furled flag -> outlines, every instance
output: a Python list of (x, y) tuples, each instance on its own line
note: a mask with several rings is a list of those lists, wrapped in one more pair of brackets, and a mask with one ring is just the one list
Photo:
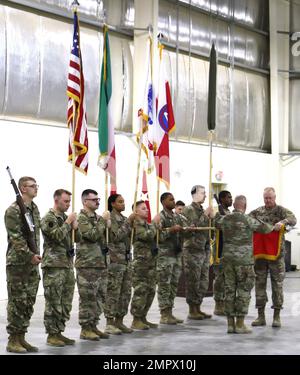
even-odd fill
[(147, 207), (148, 211), (148, 215), (147, 222), (150, 223), (151, 223), (151, 211), (149, 199), (147, 183), (147, 177), (146, 172), (147, 171), (143, 170), (143, 175), (142, 188), (141, 201), (142, 199), (145, 203)]
[(99, 151), (100, 151), (99, 162), (100, 167), (110, 174), (111, 182), (111, 190), (115, 192), (116, 190), (116, 160), (115, 145), (114, 128), (112, 111), (113, 111), (111, 98), (112, 94), (112, 86), (111, 65), (108, 32), (107, 26), (104, 26), (103, 31), (103, 56), (101, 73), (100, 94), (99, 108), (98, 127)]
[(69, 143), (69, 160), (73, 161), (73, 149), (75, 152), (75, 168), (86, 174), (88, 170), (88, 136), (87, 123), (85, 99), (85, 93), (83, 69), (80, 46), (80, 33), (77, 13), (75, 10), (74, 15), (74, 24), (73, 41), (69, 66), (67, 90), (68, 101), (67, 116), (67, 123), (70, 130)]
[(170, 183), (169, 156), (169, 135), (175, 128), (175, 121), (174, 117), (169, 83), (166, 79), (163, 61), (162, 60), (162, 52), (163, 46), (160, 46), (159, 84), (159, 88), (157, 102), (157, 122), (154, 134), (154, 148), (155, 162), (157, 177), (166, 184), (167, 189), (169, 189)]
[[(142, 134), (143, 134), (141, 147), (146, 156), (148, 163), (147, 168), (147, 172), (151, 173), (154, 168), (154, 164), (153, 141), (154, 134), (153, 134), (156, 120), (155, 111), (156, 110), (155, 106), (153, 81), (152, 76), (152, 40), (149, 36), (147, 52), (146, 75), (147, 79), (146, 80), (145, 92), (144, 97), (143, 108), (139, 110), (138, 115), (142, 117)], [(137, 136), (137, 142), (139, 142), (140, 130)]]

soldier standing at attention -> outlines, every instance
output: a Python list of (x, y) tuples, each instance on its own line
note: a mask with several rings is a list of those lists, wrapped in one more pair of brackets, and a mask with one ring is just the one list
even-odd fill
[(95, 212), (99, 207), (100, 198), (95, 190), (88, 189), (83, 191), (81, 196), (83, 207), (78, 216), (78, 224), (82, 237), (80, 242), (77, 247), (75, 264), (76, 270), (76, 276), (79, 295), (79, 323), (82, 328), (80, 338), (88, 340), (99, 340), (99, 338), (108, 338), (109, 335), (98, 330), (97, 326), (100, 316), (104, 309), (107, 285), (107, 269), (105, 255), (104, 251), (106, 246), (105, 237), (106, 224), (110, 217), (110, 213), (105, 213), (105, 220)]
[(253, 255), (252, 236), (254, 231), (262, 233), (268, 233), (273, 230), (273, 226), (257, 220), (245, 214), (246, 208), (246, 197), (242, 195), (235, 197), (233, 213), (226, 215), (217, 215), (215, 219), (215, 226), (223, 231), (223, 252), (221, 260), (224, 272), (225, 280), (225, 312), (227, 316), (228, 326), (227, 333), (237, 333), (242, 334), (251, 333), (251, 331), (244, 323), (244, 318), (248, 313), (248, 309), (251, 296), (251, 291), (254, 285), (255, 274), (253, 268), (254, 260)]
[[(7, 349), (8, 352), (20, 353), (31, 352), (37, 352), (38, 348), (30, 345), (25, 339), (25, 334), (29, 326), (31, 317), (33, 313), (33, 307), (35, 303), (40, 277), (38, 268), (41, 258), (39, 254), (34, 254), (30, 249), (28, 245), (23, 220), (20, 209), (16, 201), (5, 211), (5, 222), (8, 238), (8, 247), (6, 257), (6, 268), (8, 297), (7, 312), (7, 316), (8, 324), (6, 328), (9, 335)], [(40, 214), (37, 206), (32, 200), (37, 196), (38, 186), (35, 179), (31, 177), (21, 177), (18, 183), (18, 186), (28, 213), (34, 226), (34, 233), (36, 245), (39, 253), (40, 243)]]
[(43, 281), (45, 301), (44, 324), (48, 335), (47, 340), (47, 344), (51, 346), (59, 347), (67, 345), (74, 345), (75, 341), (62, 335), (62, 333), (65, 329), (65, 323), (69, 320), (72, 307), (72, 303), (75, 283), (73, 262), (72, 243), (72, 230), (75, 230), (75, 242), (79, 242), (81, 238), (77, 220), (76, 213), (73, 212), (67, 216), (65, 212), (69, 209), (71, 200), (71, 193), (63, 189), (59, 189), (54, 192), (54, 206), (43, 218), (41, 222), (41, 228), (44, 239), (44, 249), (42, 261)]
[[(163, 209), (158, 215), (160, 219), (160, 229), (157, 264), (158, 302), (161, 315), (160, 324), (172, 324), (183, 323), (183, 320), (179, 319), (172, 315), (172, 310), (174, 305), (174, 301), (177, 293), (178, 284), (182, 265), (181, 257), (182, 245), (182, 233), (184, 224), (181, 216), (173, 212), (175, 205), (174, 197), (171, 193), (167, 192), (161, 195), (160, 199)], [(157, 217), (154, 217), (155, 222)]]
[[(223, 269), (222, 265), (220, 263), (220, 259), (222, 255), (223, 240), (223, 236), (222, 231), (219, 231), (218, 242), (218, 254), (216, 254), (216, 248), (215, 246), (214, 266), (213, 264), (214, 276), (215, 276), (213, 286), (213, 292), (215, 303), (214, 315), (225, 316), (224, 307), (224, 289), (225, 285)], [(219, 213), (222, 215), (231, 214), (229, 209), (232, 205), (232, 194), (228, 191), (224, 190), (219, 193), (218, 197), (219, 203)]]
[[(256, 276), (255, 288), (256, 300), (256, 307), (258, 310), (258, 318), (252, 322), (252, 326), (262, 326), (266, 325), (265, 314), (265, 306), (268, 300), (266, 289), (268, 272), (270, 271), (272, 294), (272, 307), (274, 311), (272, 327), (281, 327), (280, 315), (280, 311), (282, 308), (284, 296), (283, 295), (283, 282), (285, 275), (285, 264), (284, 260), (285, 252), (285, 239), (283, 234), (281, 241), (279, 257), (275, 260), (257, 259), (256, 258), (254, 267)], [(276, 196), (275, 189), (271, 187), (264, 188), (263, 196), (265, 205), (258, 208), (249, 214), (253, 217), (274, 225), (274, 231), (279, 231), (283, 225), (288, 225), (292, 226), (296, 225), (297, 220), (294, 214), (289, 210), (276, 204)]]
[[(210, 260), (209, 231), (207, 230), (191, 232), (185, 239), (183, 249), (184, 270), (186, 281), (186, 300), (189, 307), (189, 319), (201, 320), (207, 318), (211, 318), (211, 315), (201, 311), (200, 307), (208, 287), (209, 281), (209, 264)], [(192, 204), (184, 208), (183, 214), (186, 218), (188, 227), (205, 227), (209, 226), (209, 219), (214, 217), (213, 209), (209, 206), (205, 211), (202, 206), (206, 197), (205, 189), (202, 185), (197, 185), (192, 188), (191, 193), (193, 200)]]
[(132, 282), (130, 252), (130, 242), (131, 230), (135, 216), (134, 212), (127, 218), (120, 213), (125, 210), (125, 203), (123, 197), (119, 194), (113, 194), (108, 199), (108, 209), (111, 214), (111, 226), (109, 232), (109, 242), (108, 246), (109, 250), (110, 263), (108, 267), (108, 272), (107, 293), (105, 309), (105, 315), (107, 322), (105, 332), (111, 334), (131, 333), (134, 331), (123, 324), (123, 319), (128, 312), (128, 307), (131, 297), (131, 288)]
[(136, 218), (134, 224), (134, 240), (133, 244), (134, 248), (133, 275), (133, 283), (134, 292), (131, 304), (131, 313), (133, 316), (133, 320), (131, 328), (141, 330), (152, 328), (157, 328), (158, 325), (148, 321), (146, 317), (154, 299), (156, 286), (156, 262), (157, 254), (155, 253), (156, 243), (156, 233), (159, 226), (160, 217), (156, 217), (153, 224), (147, 224), (148, 212), (147, 206), (144, 201), (138, 201), (136, 204)]

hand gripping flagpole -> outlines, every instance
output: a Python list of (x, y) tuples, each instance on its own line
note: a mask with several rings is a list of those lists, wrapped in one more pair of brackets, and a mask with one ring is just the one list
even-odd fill
[[(140, 119), (139, 142), (138, 140), (138, 157), (137, 168), (136, 181), (134, 197), (133, 210), (134, 213), (136, 209), (137, 196), (138, 192), (139, 179), (140, 173), (141, 155), (143, 139), (143, 126), (144, 122), (148, 121), (148, 117), (144, 114), (142, 109), (138, 110), (138, 115)], [(134, 233), (134, 226), (131, 232), (131, 240), (130, 244), (132, 248), (133, 243)]]
[[(216, 91), (217, 69), (217, 63), (216, 52), (214, 42), (211, 47), (210, 56), (209, 78), (208, 97), (208, 114), (207, 119), (208, 131), (209, 147), (210, 151), (209, 164), (209, 206), (212, 207), (213, 192), (212, 189), (212, 144), (213, 136), (216, 124)], [(209, 233), (210, 245), (211, 251), (212, 249), (212, 232), (210, 228)], [(213, 263), (212, 255), (212, 251), (211, 252), (210, 263)], [(209, 220), (209, 227), (211, 227), (211, 217)]]

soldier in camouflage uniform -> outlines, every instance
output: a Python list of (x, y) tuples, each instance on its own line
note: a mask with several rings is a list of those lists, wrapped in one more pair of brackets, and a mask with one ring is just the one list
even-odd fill
[[(203, 230), (189, 233), (188, 237), (185, 238), (183, 248), (183, 253), (184, 269), (186, 285), (186, 300), (189, 307), (189, 319), (201, 320), (207, 318), (211, 318), (211, 315), (207, 314), (200, 309), (203, 299), (208, 288), (209, 278), (210, 249), (209, 242), (209, 230)], [(193, 200), (192, 204), (184, 208), (183, 213), (187, 221), (188, 227), (205, 227), (209, 226), (209, 219), (212, 219), (214, 215), (213, 210), (210, 206), (205, 210), (203, 209), (202, 204), (205, 200), (206, 196), (204, 187), (200, 185), (197, 185), (192, 188), (191, 193)]]
[(253, 255), (252, 236), (254, 231), (262, 233), (268, 233), (273, 230), (273, 226), (257, 220), (245, 214), (246, 208), (246, 198), (243, 196), (236, 196), (234, 203), (234, 209), (232, 213), (227, 215), (216, 215), (215, 224), (217, 228), (223, 230), (223, 254), (221, 260), (224, 272), (225, 280), (225, 312), (227, 316), (228, 324), (228, 333), (237, 333), (244, 334), (252, 332), (244, 323), (244, 319), (247, 314), (251, 295), (251, 291), (254, 285), (255, 274), (253, 268), (254, 260)]
[(133, 273), (132, 281), (134, 292), (131, 304), (131, 313), (133, 316), (133, 320), (131, 328), (142, 330), (152, 328), (157, 328), (157, 324), (149, 322), (146, 318), (148, 312), (152, 304), (155, 295), (156, 283), (156, 260), (157, 256), (156, 249), (156, 233), (159, 226), (160, 218), (156, 218), (155, 224), (148, 224), (147, 221), (149, 211), (144, 201), (138, 201), (136, 204), (136, 213), (137, 217), (134, 223), (134, 239), (133, 244), (134, 250)]
[(65, 213), (69, 208), (71, 200), (71, 193), (63, 189), (59, 189), (54, 192), (54, 206), (43, 218), (41, 222), (41, 228), (44, 240), (43, 248), (44, 248), (42, 261), (43, 281), (45, 301), (44, 324), (48, 335), (47, 340), (47, 344), (51, 346), (59, 347), (67, 345), (74, 345), (75, 341), (62, 335), (62, 333), (65, 329), (65, 323), (69, 320), (72, 307), (72, 303), (75, 283), (73, 262), (72, 239), (72, 230), (75, 230), (75, 242), (79, 242), (81, 238), (77, 220), (76, 213), (71, 213), (68, 217)]
[[(252, 326), (262, 326), (266, 325), (265, 314), (265, 306), (268, 300), (266, 291), (268, 271), (270, 271), (272, 291), (272, 308), (274, 309), (274, 313), (272, 327), (281, 327), (280, 314), (283, 303), (283, 282), (285, 275), (285, 264), (284, 260), (285, 254), (285, 239), (282, 235), (281, 249), (279, 257), (275, 260), (257, 259), (255, 261), (255, 265), (256, 281), (255, 285), (256, 301), (256, 307), (258, 310), (258, 318), (252, 322)], [(262, 220), (273, 225), (274, 225), (274, 230), (279, 231), (283, 225), (287, 225), (294, 226), (297, 221), (295, 215), (289, 210), (276, 204), (276, 196), (274, 188), (269, 187), (264, 189), (264, 193), (263, 195), (265, 206), (260, 207), (250, 213), (252, 217)]]
[[(82, 237), (80, 242), (77, 247), (75, 264), (76, 270), (76, 277), (79, 295), (79, 323), (82, 327), (80, 337), (81, 339), (92, 340), (99, 340), (99, 338), (108, 338), (109, 335), (100, 331), (97, 327), (100, 316), (104, 309), (106, 295), (107, 281), (107, 271), (105, 249), (105, 239), (106, 221), (95, 212), (99, 207), (99, 203), (100, 199), (97, 192), (91, 189), (83, 190), (82, 197), (83, 208), (78, 215), (78, 224)], [(110, 216), (109, 211), (105, 216), (108, 222)]]
[(174, 213), (175, 201), (173, 195), (168, 192), (161, 194), (160, 201), (163, 206), (163, 210), (159, 213), (160, 221), (160, 231), (157, 263), (158, 301), (161, 315), (160, 324), (174, 324), (181, 323), (184, 321), (172, 315), (172, 311), (177, 291), (178, 284), (182, 266), (181, 256), (182, 244), (182, 235), (184, 223), (182, 217)]
[[(37, 352), (38, 348), (30, 345), (25, 339), (25, 334), (30, 323), (30, 320), (33, 313), (33, 307), (35, 303), (40, 277), (38, 268), (41, 258), (39, 254), (34, 254), (28, 246), (26, 234), (20, 209), (15, 201), (5, 212), (5, 222), (8, 238), (8, 247), (6, 257), (6, 268), (8, 297), (7, 312), (7, 321), (8, 319), (7, 331), (9, 335), (7, 351), (16, 353)], [(34, 178), (30, 177), (21, 177), (18, 184), (25, 206), (34, 226), (34, 231), (36, 246), (39, 252), (40, 244), (40, 214), (37, 206), (33, 201), (37, 194), (38, 186)]]
[[(221, 316), (225, 315), (224, 308), (224, 294), (225, 282), (222, 264), (220, 262), (219, 258), (221, 258), (222, 252), (223, 240), (223, 236), (222, 231), (219, 231), (219, 244), (218, 242), (219, 250), (218, 258), (217, 259), (216, 248), (216, 243), (214, 249), (214, 258), (213, 256), (214, 262), (213, 266), (214, 274), (213, 293), (214, 295), (215, 305), (214, 314)], [(219, 213), (225, 215), (230, 213), (229, 207), (233, 206), (232, 205), (232, 197), (230, 192), (224, 190), (219, 193), (218, 197), (219, 201)]]
[(128, 307), (131, 296), (131, 284), (132, 282), (130, 252), (130, 243), (131, 229), (135, 215), (134, 213), (127, 218), (120, 213), (125, 210), (125, 205), (123, 197), (118, 194), (112, 194), (108, 200), (108, 208), (111, 213), (111, 226), (109, 232), (109, 244), (108, 244), (110, 263), (108, 267), (108, 274), (107, 293), (105, 309), (105, 315), (107, 322), (105, 332), (111, 334), (131, 333), (134, 331), (123, 324), (123, 319), (128, 311)]

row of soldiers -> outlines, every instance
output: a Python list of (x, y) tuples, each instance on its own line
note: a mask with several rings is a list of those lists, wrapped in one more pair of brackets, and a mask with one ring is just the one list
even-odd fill
[[(32, 253), (28, 245), (20, 210), (16, 201), (5, 212), (5, 223), (8, 235), (7, 265), (6, 269), (8, 296), (7, 315), (8, 351), (18, 353), (35, 352), (39, 349), (26, 342), (25, 335), (32, 315), (40, 278), (38, 266), (41, 262), (45, 302), (44, 323), (47, 335), (47, 344), (58, 347), (74, 345), (75, 341), (63, 335), (66, 323), (70, 317), (75, 284), (74, 264), (79, 295), (79, 323), (81, 327), (80, 338), (95, 341), (113, 334), (130, 333), (135, 329), (157, 328), (157, 324), (148, 321), (147, 316), (155, 295), (156, 285), (162, 324), (175, 324), (184, 322), (173, 315), (173, 308), (183, 261), (186, 279), (186, 300), (189, 306), (189, 318), (199, 320), (210, 318), (209, 314), (201, 311), (201, 305), (208, 287), (208, 276), (210, 252), (209, 230), (202, 230), (209, 226), (215, 215), (212, 206), (204, 210), (202, 206), (206, 198), (205, 189), (202, 185), (195, 185), (191, 191), (193, 201), (191, 205), (184, 207), (182, 214), (174, 214), (175, 200), (171, 193), (163, 193), (160, 198), (163, 209), (153, 220), (152, 224), (147, 223), (148, 212), (146, 204), (142, 201), (137, 202), (135, 210), (127, 219), (122, 213), (125, 209), (124, 198), (119, 194), (112, 194), (108, 200), (108, 211), (101, 216), (96, 213), (100, 199), (96, 191), (87, 188), (82, 194), (83, 208), (78, 215), (74, 213), (67, 215), (71, 200), (71, 193), (64, 189), (55, 190), (53, 207), (41, 220), (38, 208), (32, 200), (37, 196), (38, 186), (33, 177), (22, 177), (18, 184), (24, 202), (34, 224), (35, 240), (39, 249), (40, 229), (44, 238), (43, 256)], [(229, 213), (230, 199), (224, 204), (225, 200), (220, 196), (226, 215), (217, 215), (213, 223), (223, 232), (223, 248), (222, 263), (218, 268), (215, 286), (225, 284), (225, 296), (216, 301), (215, 313), (222, 314), (222, 304), (225, 300), (225, 311), (228, 321), (228, 332), (247, 333), (248, 329), (244, 324), (244, 318), (247, 312), (254, 280), (252, 248), (252, 231), (267, 232), (280, 229), (283, 224), (295, 225), (296, 219), (290, 211), (276, 205), (274, 189), (264, 191), (265, 205), (252, 213), (252, 217), (245, 215), (246, 199), (241, 195), (234, 200), (234, 213)], [(284, 275), (282, 270), (284, 250), (275, 262), (264, 261), (255, 264), (257, 274), (256, 297), (259, 316), (254, 326), (266, 324), (264, 318), (264, 307), (267, 301), (266, 290), (266, 275), (270, 268), (273, 292), (273, 304), (278, 320), (283, 301), (282, 283)], [(128, 312), (132, 286), (134, 290), (130, 308), (133, 318), (131, 329), (122, 322)], [(105, 332), (101, 332), (97, 327), (102, 311), (106, 318)], [(77, 245), (75, 264), (72, 255), (72, 234)], [(134, 261), (130, 257), (131, 240), (134, 248)], [(273, 197), (267, 205), (269, 195)]]

